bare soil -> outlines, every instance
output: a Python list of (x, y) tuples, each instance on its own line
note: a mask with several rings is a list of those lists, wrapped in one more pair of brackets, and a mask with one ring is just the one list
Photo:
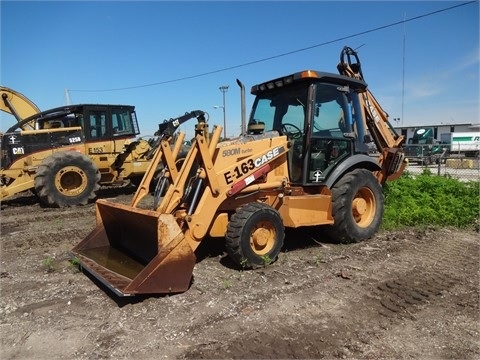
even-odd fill
[[(380, 232), (372, 239), (358, 244), (340, 245), (326, 242), (316, 227), (288, 231), (285, 247), (276, 262), (267, 267), (251, 271), (243, 271), (234, 267), (224, 251), (223, 242), (216, 239), (204, 239), (197, 253), (198, 258), (191, 287), (184, 293), (168, 296), (146, 296), (120, 299), (69, 264), (71, 249), (95, 227), (95, 209), (93, 205), (63, 209), (42, 208), (33, 196), (26, 194), (1, 204), (0, 339), (2, 359), (162, 359), (258, 358), (427, 359), (480, 359), (479, 276), (479, 238), (476, 232), (446, 228)], [(133, 195), (126, 193), (104, 193), (126, 204)]]

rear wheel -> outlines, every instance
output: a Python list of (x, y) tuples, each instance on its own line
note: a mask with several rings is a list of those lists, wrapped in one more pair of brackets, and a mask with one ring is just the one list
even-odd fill
[(335, 241), (346, 243), (355, 242), (367, 239), (374, 235), (377, 231), (381, 223), (384, 210), (384, 198), (381, 186), (371, 171), (363, 169), (356, 169), (344, 176), (332, 189), (332, 213), (334, 220), (334, 224), (330, 226), (328, 233)]
[(226, 241), (226, 248), (229, 255), (236, 264), (244, 268), (256, 268), (267, 265), (272, 262), (275, 261), (283, 245), (285, 233), (283, 222), (278, 211), (265, 204), (253, 202), (245, 205), (237, 209), (227, 226)]
[(99, 182), (101, 177), (99, 171), (89, 158), (83, 154), (73, 151), (64, 151), (55, 153), (43, 161), (37, 169), (35, 177), (35, 191), (43, 204), (53, 207), (63, 207), (79, 205), (84, 205), (96, 198), (96, 193), (100, 187)]

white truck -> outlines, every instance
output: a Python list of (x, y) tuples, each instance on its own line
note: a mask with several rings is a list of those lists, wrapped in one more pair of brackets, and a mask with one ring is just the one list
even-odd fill
[(480, 132), (452, 132), (450, 139), (450, 154), (463, 154), (467, 157), (478, 157), (480, 152)]

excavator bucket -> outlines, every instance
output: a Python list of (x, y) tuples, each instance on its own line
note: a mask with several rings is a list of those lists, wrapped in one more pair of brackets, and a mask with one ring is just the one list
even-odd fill
[(150, 210), (136, 208), (99, 199), (96, 203), (97, 221), (97, 226), (85, 239), (72, 249), (73, 254), (79, 259), (82, 267), (119, 296), (127, 296), (139, 294), (168, 293), (176, 293), (186, 291), (190, 284), (196, 259), (195, 255), (174, 218), (172, 214), (163, 214)]

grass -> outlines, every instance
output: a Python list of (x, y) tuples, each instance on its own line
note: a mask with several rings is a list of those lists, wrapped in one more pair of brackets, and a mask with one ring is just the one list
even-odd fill
[(81, 272), (81, 264), (80, 259), (79, 259), (76, 257), (72, 257), (72, 258), (68, 260), (69, 265), (70, 269), (74, 271), (75, 272)]
[(56, 271), (57, 269), (57, 264), (55, 260), (51, 257), (46, 257), (42, 262), (42, 264), (45, 269), (47, 273), (51, 273)]
[(434, 176), (428, 169), (420, 175), (413, 177), (407, 172), (395, 181), (387, 182), (384, 187), (385, 201), (385, 211), (382, 225), (382, 229), (389, 230), (414, 226), (450, 226), (460, 228), (466, 228), (478, 226), (480, 197), (480, 181), (463, 182), (449, 177)]
[(268, 256), (270, 255), (264, 255), (262, 256), (261, 257), (263, 262), (263, 266), (266, 267), (271, 264), (273, 260)]
[(232, 287), (233, 283), (232, 285), (232, 280), (229, 278), (225, 279), (224, 279), (222, 283), (222, 289), (225, 290), (226, 290)]

